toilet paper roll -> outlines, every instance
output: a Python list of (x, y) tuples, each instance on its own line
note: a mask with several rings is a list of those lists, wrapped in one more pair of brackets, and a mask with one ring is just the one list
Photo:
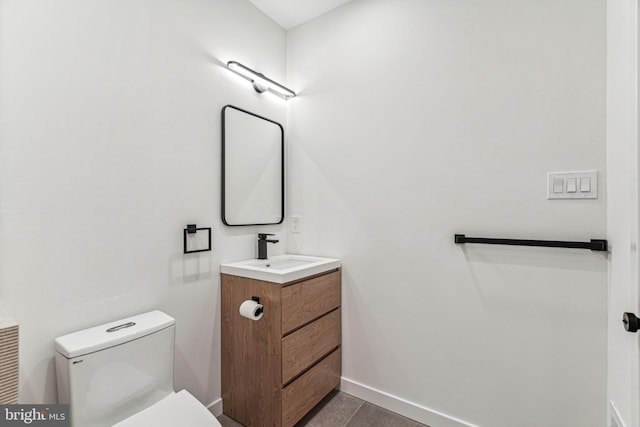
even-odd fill
[(257, 321), (261, 319), (263, 315), (263, 305), (256, 302), (252, 300), (246, 300), (239, 306), (239, 311), (240, 315), (251, 320)]

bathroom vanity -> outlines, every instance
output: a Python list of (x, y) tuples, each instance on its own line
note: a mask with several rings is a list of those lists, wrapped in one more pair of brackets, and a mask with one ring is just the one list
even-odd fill
[[(280, 255), (267, 260), (252, 260), (221, 265), (222, 325), (222, 393), (224, 413), (246, 426), (293, 426), (341, 381), (341, 272), (339, 259)], [(258, 298), (264, 309), (259, 321), (243, 317), (239, 314), (239, 305), (253, 297)]]

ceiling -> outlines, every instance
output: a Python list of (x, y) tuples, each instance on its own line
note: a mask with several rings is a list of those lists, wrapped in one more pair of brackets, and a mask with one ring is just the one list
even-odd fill
[(252, 3), (286, 30), (288, 30), (303, 23), (313, 19), (331, 10), (351, 1), (352, 0), (248, 0)]

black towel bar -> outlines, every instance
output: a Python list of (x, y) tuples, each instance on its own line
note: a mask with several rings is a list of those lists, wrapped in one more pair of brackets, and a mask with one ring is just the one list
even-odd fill
[(474, 243), (483, 244), (506, 245), (532, 246), (545, 247), (569, 248), (578, 249), (589, 249), (593, 251), (608, 251), (608, 244), (607, 240), (601, 239), (592, 239), (588, 242), (557, 241), (549, 240), (538, 240), (516, 239), (491, 238), (467, 237), (463, 234), (454, 234), (454, 240), (456, 244)]

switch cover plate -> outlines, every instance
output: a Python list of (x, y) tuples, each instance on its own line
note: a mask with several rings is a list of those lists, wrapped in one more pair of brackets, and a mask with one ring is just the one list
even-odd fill
[(291, 218), (291, 232), (294, 233), (301, 233), (301, 216), (299, 215), (292, 215)]
[[(578, 171), (574, 172), (550, 172), (547, 176), (547, 199), (597, 199), (597, 171)], [(563, 191), (558, 192), (558, 183), (560, 179), (564, 184)]]

